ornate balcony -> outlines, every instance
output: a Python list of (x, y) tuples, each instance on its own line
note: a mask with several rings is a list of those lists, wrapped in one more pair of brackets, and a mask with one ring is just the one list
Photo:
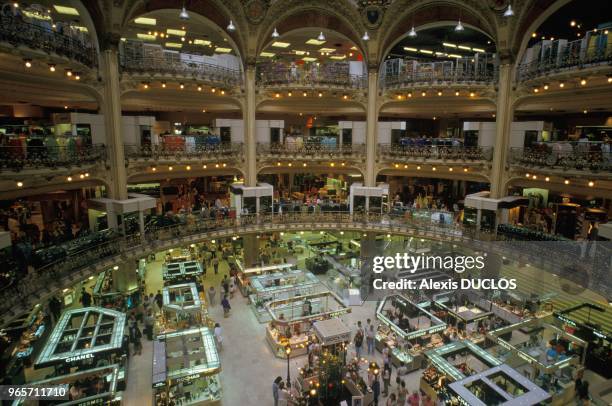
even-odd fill
[(378, 151), (378, 156), (380, 161), (409, 162), (419, 163), (432, 161), (435, 162), (480, 162), (491, 161), (493, 156), (493, 147), (472, 147), (458, 146), (436, 145), (408, 145), (386, 144), (379, 144)]
[(144, 146), (129, 144), (124, 145), (125, 157), (128, 161), (146, 161), (161, 162), (166, 161), (170, 163), (181, 161), (208, 161), (231, 160), (242, 160), (243, 144), (239, 143), (222, 143), (220, 144), (171, 144), (149, 145)]
[(367, 76), (350, 74), (347, 65), (344, 69), (338, 68), (335, 63), (324, 64), (317, 66), (313, 64), (310, 70), (295, 66), (289, 66), (282, 64), (263, 63), (258, 65), (257, 74), (257, 85), (266, 88), (288, 88), (301, 89), (324, 88), (347, 90), (351, 90), (365, 89), (367, 86)]
[(73, 147), (63, 146), (0, 146), (0, 171), (9, 171), (18, 172), (27, 169), (39, 169), (43, 168), (50, 169), (81, 167), (90, 164), (95, 164), (100, 162), (104, 162), (107, 158), (107, 151), (105, 145), (94, 145), (85, 147), (77, 146)]
[(532, 168), (551, 169), (559, 169), (564, 171), (573, 170), (599, 172), (608, 172), (612, 171), (612, 153), (594, 149), (585, 150), (579, 148), (580, 145), (572, 148), (569, 144), (564, 144), (571, 147), (569, 150), (558, 150), (554, 147), (530, 148), (510, 148), (509, 163), (516, 166)]
[(63, 34), (53, 29), (49, 21), (42, 20), (38, 23), (31, 23), (26, 21), (20, 16), (10, 16), (4, 15), (0, 17), (0, 42), (8, 43), (14, 48), (20, 46), (25, 46), (31, 49), (38, 49), (50, 54), (55, 54), (61, 57), (65, 57), (78, 62), (89, 67), (95, 67), (97, 64), (96, 49), (88, 39), (81, 32), (70, 35)]
[(385, 61), (380, 80), (380, 87), (386, 89), (399, 89), (410, 87), (428, 86), (432, 84), (448, 85), (455, 84), (466, 86), (476, 85), (480, 86), (493, 84), (497, 79), (495, 66), (492, 62), (484, 58), (476, 62), (472, 59), (461, 58), (455, 61), (423, 62), (416, 60), (410, 60), (394, 59)]
[[(455, 223), (441, 224), (432, 222), (431, 216), (413, 216), (372, 213), (351, 214), (347, 212), (325, 212), (321, 213), (293, 212), (289, 214), (248, 215), (237, 218), (210, 219), (192, 215), (175, 216), (172, 226), (148, 229), (143, 236), (136, 234), (125, 237), (110, 233), (96, 245), (88, 245), (81, 249), (75, 248), (64, 253), (61, 258), (40, 268), (12, 286), (0, 291), (0, 307), (1, 325), (8, 322), (58, 290), (82, 280), (121, 261), (127, 261), (145, 256), (150, 253), (209, 239), (226, 238), (242, 234), (269, 232), (295, 232), (307, 230), (342, 230), (360, 232), (389, 233), (433, 239), (465, 246), (475, 250), (528, 260), (533, 266), (556, 272), (580, 261), (588, 261), (579, 257), (581, 244), (573, 242), (560, 243), (516, 242), (495, 242), (494, 235), (474, 232)], [(607, 276), (609, 268), (600, 266), (590, 271), (589, 280), (584, 281), (583, 286), (609, 293), (609, 286), (600, 284)], [(542, 255), (543, 251), (549, 253), (554, 250), (555, 255)]]
[[(541, 50), (541, 56), (537, 59), (530, 62), (520, 64), (518, 68), (517, 77), (518, 82), (528, 81), (546, 76), (573, 72), (579, 70), (584, 74), (584, 70), (590, 68), (602, 68), (610, 71), (609, 66), (612, 61), (612, 52), (609, 47), (604, 46), (608, 42), (602, 41), (597, 41), (595, 37), (602, 35), (607, 36), (607, 33), (590, 31), (585, 36), (591, 39), (586, 42), (582, 39), (565, 43), (564, 40), (541, 42), (535, 45), (534, 48)], [(586, 44), (596, 44), (591, 47)]]
[(208, 63), (190, 60), (174, 60), (161, 57), (134, 56), (121, 53), (120, 59), (122, 71), (134, 76), (162, 79), (166, 78), (189, 79), (191, 78), (202, 82), (211, 85), (223, 87), (231, 87), (242, 83), (242, 74), (240, 70), (228, 68)]
[(263, 159), (268, 158), (303, 159), (307, 159), (311, 160), (322, 159), (363, 158), (365, 155), (365, 144), (343, 145), (339, 146), (335, 145), (307, 144), (299, 145), (288, 145), (277, 143), (257, 143), (257, 153), (259, 157)]

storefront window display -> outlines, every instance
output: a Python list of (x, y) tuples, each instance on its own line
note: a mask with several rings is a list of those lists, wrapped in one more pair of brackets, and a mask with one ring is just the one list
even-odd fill
[(389, 347), (393, 365), (398, 366), (403, 362), (409, 370), (415, 370), (421, 368), (424, 358), (423, 351), (442, 346), (444, 342), (441, 333), (448, 327), (442, 320), (415, 303), (400, 295), (389, 295), (381, 302), (377, 310), (376, 316), (380, 323), (375, 339), (375, 346), (381, 352), (385, 346)]
[(47, 406), (76, 405), (100, 405), (117, 406), (122, 404), (122, 391), (125, 390), (125, 386), (122, 382), (122, 369), (118, 364), (94, 368), (40, 381), (30, 383), (27, 385), (39, 385), (43, 387), (52, 387), (58, 385), (67, 385), (67, 399), (59, 400), (15, 400), (11, 406), (30, 406), (43, 405)]
[(14, 384), (22, 383), (25, 381), (24, 368), (31, 366), (33, 361), (42, 347), (42, 345), (50, 332), (50, 319), (38, 303), (31, 312), (24, 314), (6, 327), (0, 334), (0, 348), (2, 351), (2, 374)]
[(183, 329), (187, 329), (205, 324), (207, 320), (207, 311), (204, 302), (201, 298), (195, 283), (184, 283), (186, 284), (173, 285), (164, 287), (162, 291), (163, 302), (161, 318), (158, 319), (158, 325), (159, 333), (163, 334)]
[(153, 367), (153, 376), (152, 383), (154, 390), (154, 405), (165, 406), (177, 404), (187, 405), (198, 404), (206, 404), (220, 401), (222, 396), (220, 377), (221, 365), (213, 334), (208, 327), (200, 327), (162, 335), (154, 342)]
[(126, 319), (125, 314), (114, 310), (96, 307), (88, 307), (65, 311), (60, 318), (35, 363), (37, 369), (54, 365), (57, 374), (66, 374), (72, 372), (73, 368), (84, 369), (114, 364), (125, 365), (127, 350), (127, 338), (124, 334)]
[[(516, 324), (501, 328), (487, 333), (487, 339), (498, 345), (493, 348), (494, 353), (500, 360), (528, 376), (538, 385), (553, 394), (553, 404), (568, 404), (562, 402), (570, 402), (574, 395), (574, 378), (583, 367), (584, 359), (587, 348), (587, 343), (557, 327), (547, 323), (540, 319), (529, 319)], [(507, 333), (511, 333), (509, 339)]]
[(323, 286), (315, 275), (307, 271), (296, 269), (292, 270), (290, 269), (277, 272), (253, 276), (249, 277), (249, 285), (252, 293), (249, 296), (249, 302), (259, 322), (266, 322), (271, 320), (269, 312), (265, 309), (265, 303), (271, 301), (286, 299), (295, 296), (300, 296), (313, 293), (323, 290)]
[(165, 285), (171, 285), (179, 283), (197, 282), (200, 275), (202, 275), (203, 271), (201, 263), (194, 261), (188, 261), (182, 262), (176, 261), (178, 262), (167, 262), (163, 264), (162, 271), (163, 279)]
[(338, 317), (351, 312), (351, 308), (346, 306), (338, 296), (332, 292), (327, 291), (268, 302), (265, 306), (272, 320), (267, 327), (266, 337), (276, 356), (283, 358), (287, 357), (286, 348), (291, 347), (290, 357), (306, 354), (313, 322)]
[(483, 372), (449, 384), (451, 397), (457, 400), (458, 404), (468, 406), (484, 406), (495, 405), (516, 406), (528, 406), (545, 404), (550, 398), (549, 394), (515, 370), (505, 364), (494, 367)]

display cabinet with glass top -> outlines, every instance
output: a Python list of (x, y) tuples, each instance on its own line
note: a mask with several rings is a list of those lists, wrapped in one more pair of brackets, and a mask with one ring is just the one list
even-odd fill
[(199, 283), (198, 278), (204, 273), (201, 264), (196, 261), (187, 261), (185, 262), (180, 262), (164, 263), (162, 267), (162, 274), (165, 285), (169, 285), (181, 283), (186, 283), (190, 282)]
[(270, 301), (285, 299), (295, 296), (301, 296), (323, 290), (323, 286), (315, 275), (307, 271), (296, 269), (285, 269), (281, 271), (248, 277), (251, 293), (249, 296), (249, 302), (259, 322), (266, 322), (271, 320), (270, 313), (265, 309), (265, 304)]
[(209, 404), (220, 402), (222, 395), (220, 377), (221, 365), (214, 337), (210, 329), (206, 327), (201, 327), (162, 335), (154, 342), (153, 375), (152, 383), (154, 390), (154, 405), (164, 406), (170, 404), (192, 405), (197, 404)]
[(201, 297), (195, 283), (187, 283), (175, 285), (167, 286), (162, 289), (162, 294), (163, 302), (161, 316), (157, 321), (156, 326), (158, 334), (162, 334), (198, 326), (208, 323), (208, 313), (204, 301)]
[(89, 405), (99, 405), (118, 406), (122, 404), (122, 393), (125, 389), (125, 384), (124, 371), (120, 365), (114, 364), (113, 365), (98, 367), (76, 372), (61, 376), (34, 382), (27, 383), (28, 385), (52, 388), (61, 385), (65, 385), (66, 393), (66, 397), (58, 400), (50, 399), (45, 400), (21, 399), (13, 401), (12, 406), (56, 406)]
[(56, 373), (64, 373), (78, 367), (79, 371), (87, 368), (114, 364), (118, 364), (124, 367), (127, 361), (127, 338), (124, 334), (126, 318), (125, 314), (111, 309), (92, 307), (69, 310), (63, 313), (49, 337), (34, 365), (37, 369), (50, 366), (56, 366)]
[(235, 261), (238, 270), (237, 275), (237, 281), (238, 287), (244, 297), (248, 297), (252, 292), (252, 288), (250, 284), (250, 278), (254, 276), (286, 271), (295, 267), (293, 264), (278, 264), (260, 267), (244, 268), (244, 267), (241, 261)]

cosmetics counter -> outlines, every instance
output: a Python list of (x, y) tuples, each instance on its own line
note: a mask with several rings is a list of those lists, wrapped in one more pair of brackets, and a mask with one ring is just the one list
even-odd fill
[[(552, 405), (564, 405), (572, 402), (575, 392), (574, 380), (579, 371), (584, 369), (583, 365), (588, 343), (581, 339), (557, 327), (547, 323), (540, 319), (530, 319), (486, 333), (488, 339), (496, 345), (493, 349), (499, 359), (527, 376), (552, 396)], [(502, 338), (503, 333), (512, 332), (511, 340)], [(526, 335), (524, 331), (530, 331)]]
[(97, 405), (118, 406), (122, 404), (122, 393), (125, 389), (125, 382), (122, 376), (123, 373), (121, 365), (113, 364), (113, 365), (98, 367), (76, 372), (61, 376), (30, 383), (27, 385), (38, 385), (44, 387), (50, 387), (58, 385), (67, 385), (67, 399), (57, 400), (25, 400), (21, 399), (13, 401), (12, 406), (24, 406), (87, 405)]
[(0, 360), (1, 368), (1, 375), (9, 379), (12, 384), (21, 384), (25, 382), (24, 368), (30, 367), (40, 351), (51, 330), (50, 327), (51, 323), (49, 317), (43, 310), (41, 304), (36, 304), (31, 312), (22, 315), (0, 331), (0, 347), (2, 356)]
[(112, 270), (106, 270), (98, 274), (92, 292), (93, 303), (97, 306), (102, 307), (109, 307), (117, 309), (121, 308), (125, 298), (125, 304), (127, 309), (130, 309), (136, 306), (140, 300), (140, 287), (138, 284), (130, 290), (124, 293), (115, 290), (112, 274)]
[(55, 367), (56, 372), (68, 371), (76, 368), (80, 370), (90, 367), (114, 364), (126, 365), (128, 349), (127, 337), (124, 333), (126, 318), (124, 313), (109, 309), (98, 307), (87, 307), (64, 311), (40, 353), (34, 366), (37, 369), (51, 366)]
[(183, 262), (177, 261), (179, 262), (167, 262), (162, 265), (162, 273), (165, 286), (183, 283), (193, 282), (199, 284), (198, 277), (204, 273), (201, 264), (196, 261), (187, 261)]
[(397, 367), (403, 362), (410, 372), (421, 368), (425, 359), (423, 352), (444, 345), (444, 341), (441, 334), (447, 327), (446, 323), (425, 309), (401, 295), (389, 295), (383, 300), (378, 307), (376, 315), (380, 323), (375, 338), (375, 346), (381, 352), (385, 346), (389, 347), (392, 364)]
[(359, 257), (351, 255), (345, 251), (337, 254), (327, 254), (322, 257), (331, 265), (326, 275), (326, 286), (341, 297), (346, 305), (353, 306), (358, 306), (363, 304), (363, 299), (368, 293), (361, 290), (367, 288), (362, 283)]
[(166, 253), (165, 262), (169, 264), (174, 263), (187, 262), (193, 259), (191, 251), (187, 248), (175, 248), (169, 249)]
[(540, 296), (535, 296), (529, 297), (517, 291), (497, 291), (490, 300), (481, 296), (473, 290), (470, 294), (471, 301), (483, 309), (487, 309), (495, 315), (510, 324), (514, 324), (526, 319), (533, 318), (544, 318), (553, 314), (553, 307), (552, 300), (556, 294), (547, 294)]
[(222, 396), (220, 377), (221, 365), (214, 337), (210, 329), (206, 327), (200, 327), (162, 335), (154, 342), (153, 355), (153, 376), (152, 380), (153, 392), (153, 404), (157, 406), (217, 404), (221, 400)]
[(444, 333), (452, 340), (456, 338), (463, 340), (468, 339), (474, 343), (481, 345), (485, 345), (485, 341), (486, 332), (491, 324), (490, 320), (495, 317), (494, 313), (486, 310), (478, 305), (473, 303), (465, 296), (462, 305), (452, 297), (438, 298), (433, 303), (433, 307), (438, 309), (442, 313), (437, 313), (437, 316), (447, 320), (448, 326)]
[(286, 350), (289, 345), (291, 349), (290, 358), (306, 354), (310, 338), (311, 327), (314, 322), (339, 317), (352, 311), (346, 306), (338, 296), (330, 291), (322, 292), (293, 297), (288, 299), (272, 301), (265, 304), (266, 309), (269, 313), (271, 320), (266, 330), (266, 338), (276, 357), (287, 358)]
[(269, 312), (265, 309), (265, 303), (272, 301), (286, 299), (295, 296), (301, 296), (323, 290), (323, 286), (317, 277), (310, 272), (297, 269), (285, 269), (272, 273), (267, 273), (263, 275), (257, 275), (248, 277), (251, 294), (249, 296), (249, 304), (260, 323), (267, 322), (271, 320)]
[(208, 313), (203, 296), (198, 290), (195, 283), (186, 283), (182, 284), (166, 286), (162, 289), (162, 294), (163, 302), (161, 315), (158, 319), (156, 324), (157, 334), (164, 334), (180, 330), (208, 324)]
[(243, 263), (237, 259), (235, 262), (237, 269), (237, 274), (236, 276), (238, 287), (244, 297), (247, 297), (253, 292), (250, 283), (250, 277), (260, 275), (265, 275), (270, 273), (281, 272), (294, 268), (294, 265), (290, 264), (281, 264), (258, 267), (244, 268)]

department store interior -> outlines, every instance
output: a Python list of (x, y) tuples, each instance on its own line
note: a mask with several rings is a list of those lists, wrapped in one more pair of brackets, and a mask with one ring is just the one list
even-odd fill
[[(0, 2), (0, 386), (0, 405), (447, 406), (612, 405), (612, 67), (612, 3), (569, 0), (427, 0), (132, 0), (51, 0)], [(485, 267), (462, 272), (440, 266), (390, 267), (380, 274), (372, 271), (375, 258), (401, 255), (485, 258)], [(428, 288), (378, 289), (376, 283), (415, 283), (432, 281)], [(492, 287), (460, 284), (466, 280), (493, 280)], [(46, 397), (27, 388), (53, 388)], [(515, 280), (514, 290), (501, 282)]]

